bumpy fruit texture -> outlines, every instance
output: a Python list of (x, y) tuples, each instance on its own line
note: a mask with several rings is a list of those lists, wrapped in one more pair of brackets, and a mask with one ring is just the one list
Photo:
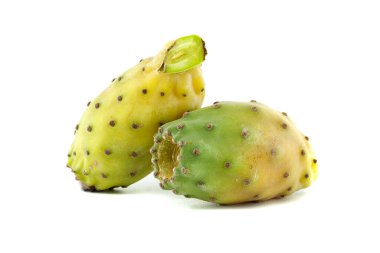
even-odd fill
[(69, 153), (68, 165), (76, 175), (76, 179), (81, 182), (83, 189), (93, 191), (111, 189), (115, 187), (125, 187), (141, 179), (151, 172), (151, 155), (148, 150), (153, 144), (153, 137), (160, 125), (178, 118), (185, 112), (194, 110), (200, 107), (204, 98), (204, 83), (201, 71), (200, 64), (205, 58), (206, 53), (203, 40), (194, 34), (168, 43), (157, 56), (142, 60), (135, 66), (113, 80), (110, 86), (89, 104), (75, 130), (75, 138)]
[(223, 204), (230, 204), (265, 200), (284, 197), (296, 191), (309, 186), (317, 177), (317, 162), (310, 148), (309, 139), (300, 132), (285, 113), (278, 112), (258, 102), (252, 101), (248, 103), (234, 102), (221, 102), (199, 110), (184, 114), (183, 118), (168, 123), (161, 127), (155, 137), (155, 143), (151, 150), (153, 156), (152, 161), (155, 172), (155, 177), (159, 179), (161, 187), (165, 189), (171, 189), (174, 193), (207, 201)]

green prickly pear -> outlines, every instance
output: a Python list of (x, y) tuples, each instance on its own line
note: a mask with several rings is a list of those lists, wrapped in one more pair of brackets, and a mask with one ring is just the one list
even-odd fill
[(186, 111), (190, 111), (200, 108), (204, 98), (204, 84), (200, 64), (204, 61), (206, 53), (203, 40), (195, 35), (190, 35), (168, 43), (157, 56), (145, 59), (112, 81), (111, 85), (89, 104), (75, 130), (75, 138), (68, 155), (68, 165), (76, 175), (76, 179), (80, 181), (84, 190), (97, 191), (110, 189), (121, 186), (125, 187), (141, 179), (151, 172), (151, 155), (148, 150), (153, 144), (153, 137), (160, 125), (178, 118)]
[(182, 118), (166, 124), (161, 127), (155, 137), (155, 143), (151, 150), (153, 156), (152, 161), (155, 172), (155, 177), (159, 179), (161, 187), (165, 189), (171, 189), (174, 193), (183, 195), (221, 204), (231, 204), (255, 201), (260, 201), (283, 197), (308, 186), (317, 178), (317, 162), (311, 150), (308, 138), (298, 131), (296, 127), (286, 114), (278, 112), (258, 102), (252, 101), (250, 103), (234, 102), (217, 102), (212, 106), (207, 107), (185, 114)]

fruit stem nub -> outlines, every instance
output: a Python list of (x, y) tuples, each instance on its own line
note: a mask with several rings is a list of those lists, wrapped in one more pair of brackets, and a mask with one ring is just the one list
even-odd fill
[(174, 41), (172, 45), (168, 47), (163, 61), (161, 66), (158, 70), (166, 73), (177, 73), (185, 71), (197, 66), (203, 62), (207, 53), (204, 42), (199, 36), (195, 35), (190, 35), (188, 36), (182, 37)]

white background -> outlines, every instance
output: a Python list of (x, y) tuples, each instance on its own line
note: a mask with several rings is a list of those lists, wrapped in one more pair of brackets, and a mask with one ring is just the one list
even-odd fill
[[(16, 1), (0, 1), (0, 106), (1, 113), (0, 136), (0, 252), (148, 252), (292, 252), (380, 252), (379, 240), (380, 154), (379, 114), (380, 54), (380, 10), (378, 1), (189, 1)], [(255, 99), (281, 111), (286, 111), (302, 131), (309, 136), (319, 162), (319, 178), (311, 187), (284, 199), (258, 204), (249, 204), (225, 207), (182, 197), (160, 189), (152, 174), (127, 189), (108, 193), (91, 194), (81, 191), (71, 172), (65, 166), (67, 152), (73, 139), (73, 130), (88, 102), (107, 86), (113, 78), (135, 64), (142, 58), (156, 54), (167, 41), (193, 33), (203, 36), (209, 53), (203, 67), (206, 89), (205, 106), (216, 100), (248, 101)]]

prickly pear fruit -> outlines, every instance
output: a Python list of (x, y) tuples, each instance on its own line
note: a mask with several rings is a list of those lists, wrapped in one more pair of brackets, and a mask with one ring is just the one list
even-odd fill
[(201, 71), (200, 64), (204, 61), (206, 53), (203, 40), (194, 34), (169, 42), (157, 56), (143, 60), (135, 66), (113, 80), (110, 86), (89, 104), (75, 130), (75, 138), (69, 153), (67, 166), (75, 173), (76, 179), (80, 181), (84, 190), (97, 191), (110, 189), (121, 186), (125, 187), (141, 179), (151, 172), (151, 155), (148, 150), (153, 144), (153, 137), (160, 125), (178, 118), (186, 111), (191, 111), (200, 107), (204, 98), (204, 83)]
[(174, 193), (222, 204), (231, 204), (255, 201), (260, 201), (283, 197), (308, 186), (317, 178), (317, 162), (310, 148), (308, 137), (299, 132), (286, 113), (280, 113), (258, 102), (252, 101), (250, 103), (234, 102), (217, 102), (212, 106), (206, 107), (189, 113), (185, 113), (182, 118), (163, 125), (155, 136), (155, 143), (151, 150), (153, 156), (152, 161), (155, 172), (155, 177), (159, 179), (161, 187), (165, 189), (171, 189)]

